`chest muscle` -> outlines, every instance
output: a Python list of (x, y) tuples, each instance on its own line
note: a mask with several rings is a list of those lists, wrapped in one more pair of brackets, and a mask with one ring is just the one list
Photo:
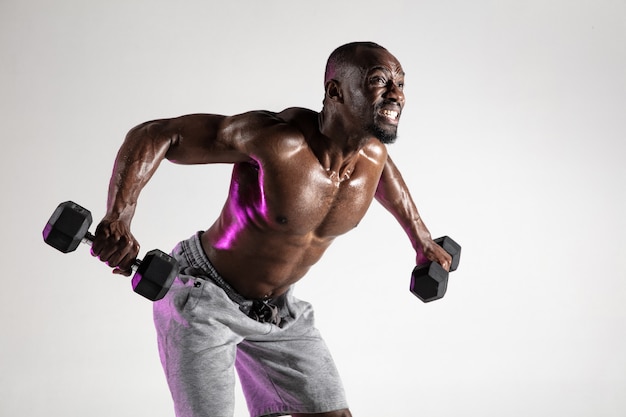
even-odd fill
[(260, 227), (269, 227), (279, 229), (287, 233), (302, 235), (313, 233), (320, 238), (332, 237), (340, 235), (355, 227), (365, 214), (374, 196), (380, 173), (374, 169), (359, 169), (358, 164), (352, 176), (340, 182), (328, 176), (318, 164), (307, 167), (302, 165), (288, 166), (269, 165), (262, 167), (249, 164), (243, 164), (235, 168), (231, 190), (231, 209), (235, 209), (245, 216), (244, 221), (251, 222)]

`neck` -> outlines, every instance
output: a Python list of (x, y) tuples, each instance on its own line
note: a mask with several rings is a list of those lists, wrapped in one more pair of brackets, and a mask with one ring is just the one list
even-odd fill
[(327, 172), (331, 179), (335, 179), (340, 182), (350, 177), (354, 168), (358, 155), (361, 150), (370, 139), (362, 134), (358, 135), (350, 134), (339, 118), (330, 116), (323, 109), (318, 116), (318, 127), (321, 134), (319, 139), (312, 143), (311, 146), (322, 166)]
[(366, 134), (363, 130), (356, 131), (348, 128), (342, 118), (323, 109), (318, 115), (318, 127), (319, 131), (326, 139), (325, 148), (328, 152), (339, 155), (350, 155), (359, 152), (371, 138), (371, 135)]

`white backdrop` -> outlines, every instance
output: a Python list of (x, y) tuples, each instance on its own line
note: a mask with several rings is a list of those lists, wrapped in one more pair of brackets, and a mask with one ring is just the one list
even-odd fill
[[(0, 5), (0, 112), (4, 158), (2, 164), (3, 282), (0, 294), (0, 416), (173, 416), (172, 405), (158, 358), (149, 302), (131, 292), (129, 280), (113, 275), (81, 246), (76, 253), (63, 255), (42, 243), (41, 230), (57, 203), (71, 199), (91, 209), (96, 222), (104, 213), (107, 185), (115, 154), (128, 128), (146, 120), (195, 112), (235, 113), (253, 109), (280, 110), (291, 105), (321, 109), (325, 58), (337, 45), (356, 40), (376, 40), (397, 56), (406, 71), (407, 103), (396, 144), (390, 148), (433, 235), (449, 234), (464, 247), (460, 268), (452, 274), (446, 298), (424, 305), (407, 290), (414, 259), (408, 240), (392, 218), (375, 203), (357, 231), (340, 238), (297, 289), (297, 296), (315, 303), (319, 326), (334, 353), (355, 416), (623, 416), (626, 412), (626, 270), (625, 263), (626, 163), (626, 4), (623, 0), (427, 1), (166, 1), (1, 0)], [(154, 247), (169, 250), (176, 242), (210, 225), (221, 207), (229, 178), (229, 166), (185, 167), (164, 163), (141, 197), (133, 228), (144, 252)], [(239, 390), (236, 416), (248, 415)]]

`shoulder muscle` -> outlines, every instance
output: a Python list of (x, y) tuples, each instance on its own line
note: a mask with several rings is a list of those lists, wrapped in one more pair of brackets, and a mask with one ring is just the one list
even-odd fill
[(152, 130), (170, 138), (171, 144), (166, 156), (172, 162), (184, 164), (219, 163), (236, 163), (248, 160), (271, 140), (285, 135), (289, 125), (275, 113), (263, 111), (253, 111), (237, 115), (227, 116), (208, 114), (193, 114), (171, 119), (150, 122)]

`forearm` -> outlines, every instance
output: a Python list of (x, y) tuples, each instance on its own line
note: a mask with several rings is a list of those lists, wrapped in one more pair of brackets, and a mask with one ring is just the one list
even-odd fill
[(129, 224), (134, 214), (140, 192), (153, 175), (161, 162), (164, 158), (174, 139), (171, 135), (166, 135), (162, 128), (163, 123), (157, 121), (144, 123), (132, 129), (127, 135), (117, 154), (109, 186), (106, 218), (113, 220), (120, 220)]
[(430, 233), (428, 229), (417, 211), (415, 207), (415, 213), (407, 224), (403, 224), (401, 220), (399, 220), (409, 239), (412, 245), (416, 252), (424, 249), (425, 242), (429, 244), (432, 238)]
[(421, 265), (429, 261), (434, 261), (441, 265), (444, 269), (448, 270), (451, 262), (451, 258), (449, 254), (433, 241), (430, 233), (423, 221), (400, 173), (389, 157), (380, 179), (376, 194), (377, 200), (396, 218), (407, 234), (416, 252), (416, 264)]
[(377, 199), (385, 209), (393, 215), (405, 232), (416, 252), (420, 251), (423, 247), (424, 242), (428, 242), (431, 238), (431, 234), (422, 219), (416, 206), (411, 197), (408, 193), (397, 193), (391, 192), (385, 185), (379, 185), (376, 195)]

